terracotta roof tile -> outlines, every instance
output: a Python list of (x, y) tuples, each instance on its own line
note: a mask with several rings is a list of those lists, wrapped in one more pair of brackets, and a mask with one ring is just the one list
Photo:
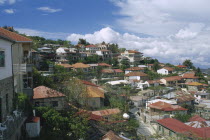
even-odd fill
[(201, 122), (206, 121), (208, 121), (198, 115), (195, 115), (188, 120), (189, 122), (196, 121)]
[(109, 132), (105, 134), (102, 138), (102, 140), (124, 140), (124, 139), (118, 136), (112, 131), (110, 130)]
[(81, 80), (82, 83), (86, 85), (98, 87), (100, 87), (95, 84), (91, 82), (83, 80)]
[(103, 73), (114, 73), (114, 70), (112, 69), (104, 69), (100, 71)]
[(128, 50), (129, 53), (142, 53), (135, 50)]
[(131, 67), (124, 70), (135, 71), (140, 70), (144, 70), (144, 68), (138, 67)]
[(84, 46), (87, 48), (96, 47), (98, 46), (92, 45), (91, 45)]
[(125, 74), (125, 76), (148, 76), (148, 75), (142, 72), (132, 72)]
[(64, 94), (57, 91), (44, 86), (40, 86), (38, 87), (37, 87), (33, 89), (34, 93), (33, 99), (37, 99), (48, 98), (61, 97), (65, 97), (65, 95)]
[(76, 63), (71, 66), (74, 68), (89, 68), (90, 66), (86, 64), (82, 63)]
[(122, 73), (124, 72), (120, 69), (112, 69), (116, 72), (114, 73)]
[(171, 76), (169, 77), (164, 77), (161, 79), (165, 79), (167, 81), (178, 81), (182, 79), (182, 77), (180, 76)]
[(17, 42), (32, 42), (32, 40), (23, 36), (18, 34), (14, 32), (9, 31), (3, 28), (0, 28), (0, 37), (2, 37), (9, 40)]
[(158, 102), (156, 102), (149, 105), (150, 108), (152, 108), (165, 111), (175, 111), (188, 110), (178, 105), (172, 105), (168, 103), (160, 101)]
[(183, 68), (187, 68), (187, 66), (183, 65), (178, 65), (175, 67)]
[(200, 77), (195, 76), (195, 73), (193, 72), (189, 72), (182, 75), (184, 76), (181, 77), (188, 79), (196, 79)]
[(91, 86), (87, 86), (87, 97), (91, 98), (95, 98), (99, 97), (100, 98), (104, 98), (104, 91), (103, 90), (98, 88), (99, 87)]
[(56, 65), (63, 66), (65, 68), (72, 68), (73, 66), (69, 64), (58, 64)]
[(98, 63), (98, 67), (99, 66), (111, 67), (112, 66), (106, 63)]
[(210, 129), (209, 127), (201, 128), (194, 128), (183, 123), (175, 119), (171, 118), (164, 118), (166, 119), (157, 120), (158, 123), (167, 128), (177, 133), (180, 133), (185, 135), (189, 137), (206, 138), (210, 138)]
[(173, 71), (174, 69), (170, 67), (164, 67), (161, 69), (165, 69), (169, 71)]
[(106, 116), (120, 113), (120, 110), (117, 108), (113, 108), (115, 109), (108, 109), (104, 110), (92, 111), (93, 114), (100, 116)]

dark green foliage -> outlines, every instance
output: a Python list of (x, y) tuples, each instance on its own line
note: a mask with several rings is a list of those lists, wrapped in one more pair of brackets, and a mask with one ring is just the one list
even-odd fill
[(87, 117), (84, 116), (80, 117), (77, 114), (76, 116), (76, 112), (73, 108), (64, 112), (59, 112), (51, 108), (45, 107), (40, 107), (36, 108), (37, 112), (37, 116), (41, 117), (43, 121), (42, 123), (44, 124), (44, 129), (47, 131), (45, 135), (47, 134), (56, 138), (59, 139), (60, 137), (64, 139), (77, 139), (84, 138), (88, 135), (87, 130), (89, 129)]
[(147, 57), (140, 61), (141, 64), (154, 64), (155, 62), (159, 63), (160, 62), (156, 59), (152, 59), (151, 57)]
[(187, 66), (187, 68), (191, 69), (195, 69), (194, 65), (193, 64), (190, 59), (186, 59), (183, 63), (183, 65)]
[(120, 51), (118, 45), (119, 44), (110, 44), (108, 48), (110, 50), (111, 50), (112, 53), (119, 53)]
[(156, 61), (155, 60), (153, 67), (153, 69), (156, 73), (157, 71), (160, 67), (159, 63)]
[(125, 70), (125, 69), (130, 67), (129, 61), (127, 60), (123, 60), (120, 62), (121, 64), (120, 68), (123, 70)]
[(17, 96), (17, 102), (16, 107), (19, 107), (17, 108), (23, 111), (29, 115), (29, 116), (32, 115), (32, 106), (30, 100), (26, 94), (22, 93), (18, 93)]
[(84, 39), (80, 38), (78, 42), (78, 44), (81, 44), (86, 46), (91, 44)]
[(187, 114), (182, 114), (176, 113), (178, 114), (175, 114), (174, 118), (180, 121), (185, 123), (186, 122), (192, 117), (191, 115)]

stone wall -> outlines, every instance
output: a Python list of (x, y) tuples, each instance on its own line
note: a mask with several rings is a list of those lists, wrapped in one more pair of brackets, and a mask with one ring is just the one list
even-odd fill
[(7, 115), (12, 112), (13, 104), (13, 77), (10, 77), (0, 80), (0, 98), (1, 102), (0, 100), (1, 104), (0, 107), (1, 111), (0, 111), (1, 113), (0, 118), (1, 116), (1, 120), (0, 121), (2, 122), (6, 120)]

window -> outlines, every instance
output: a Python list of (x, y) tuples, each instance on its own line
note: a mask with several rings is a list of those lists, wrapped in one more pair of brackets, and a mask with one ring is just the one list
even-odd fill
[(53, 107), (58, 107), (58, 101), (53, 101), (51, 102), (52, 106)]
[(0, 51), (0, 67), (4, 67), (5, 65), (5, 51)]
[(40, 106), (40, 102), (38, 101), (36, 102), (35, 103), (35, 107), (39, 107)]

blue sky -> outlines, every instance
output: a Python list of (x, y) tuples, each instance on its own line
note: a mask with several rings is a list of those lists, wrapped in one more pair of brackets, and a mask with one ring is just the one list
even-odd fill
[(187, 59), (191, 59), (196, 66), (205, 67), (210, 67), (210, 15), (210, 0), (173, 0), (175, 1), (169, 0), (0, 0), (0, 26), (6, 25), (13, 26), (18, 31), (27, 35), (36, 35), (54, 39), (66, 39), (76, 44), (79, 38), (83, 38), (92, 43), (100, 43), (104, 41), (108, 43), (116, 43), (121, 47), (129, 49), (136, 49), (144, 53), (144, 55), (159, 59), (161, 62), (179, 64)]
[[(75, 33), (73, 32), (80, 33), (90, 33), (96, 30), (98, 30), (108, 25), (113, 25), (114, 20), (116, 16), (112, 13), (117, 9), (110, 1), (102, 0), (20, 0), (22, 1), (17, 1), (13, 4), (5, 3), (0, 6), (1, 11), (0, 18), (5, 20), (1, 20), (1, 25), (9, 25), (20, 28), (27, 28), (46, 31), (47, 32), (58, 32)], [(14, 9), (14, 14), (9, 14), (2, 11), (5, 9)], [(41, 7), (47, 7), (56, 11), (52, 12), (45, 10), (37, 10)]]

